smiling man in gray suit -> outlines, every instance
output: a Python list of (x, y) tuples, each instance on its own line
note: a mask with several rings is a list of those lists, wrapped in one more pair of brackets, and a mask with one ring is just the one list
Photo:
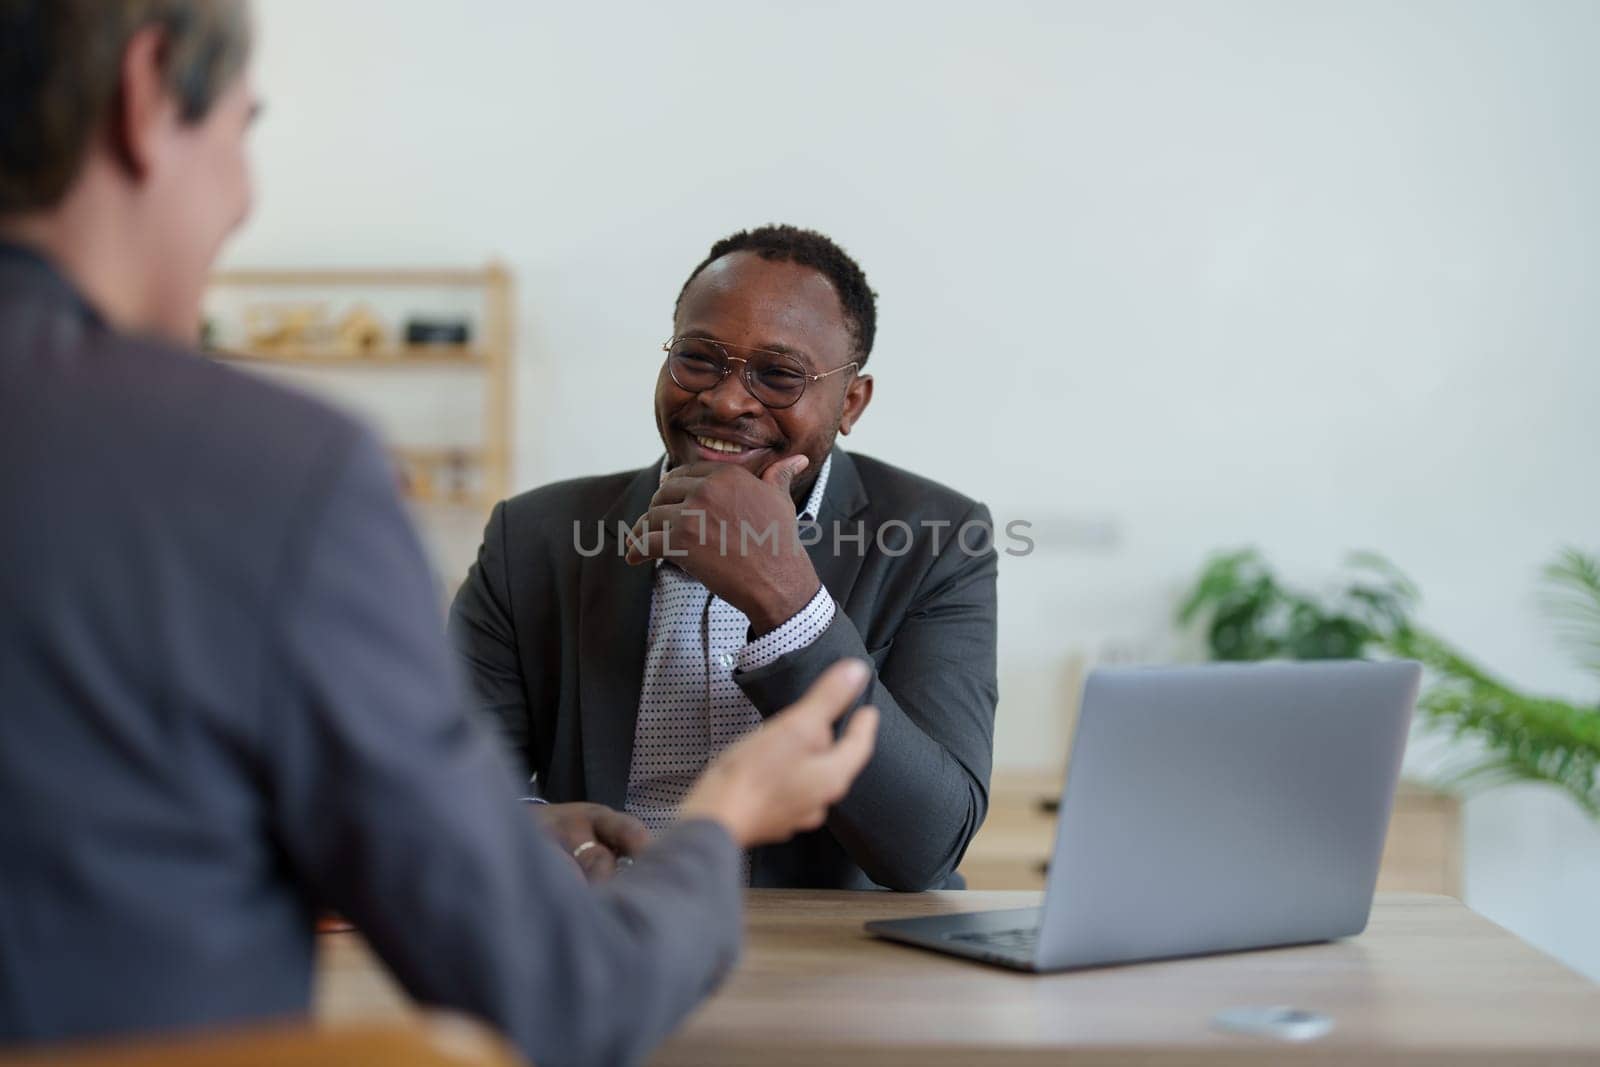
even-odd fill
[(540, 1065), (635, 1063), (726, 974), (739, 948), (739, 851), (816, 826), (870, 755), (876, 712), (862, 707), (835, 742), (834, 724), (867, 680), (862, 663), (838, 665), (802, 702), (723, 755), (692, 785), (676, 820), (624, 876), (596, 890), (524, 814), (498, 744), (459, 706), (426, 569), (382, 451), (367, 431), (308, 399), (236, 373), (190, 351), (211, 259), (250, 201), (242, 141), (252, 114), (246, 13), (240, 0), (0, 0), (0, 680), (0, 1044), (298, 1016), (308, 1011), (316, 910), (332, 906), (352, 918), (414, 998), (486, 1017)]
[(918, 890), (961, 885), (955, 868), (985, 815), (996, 698), (996, 550), (986, 507), (926, 478), (836, 447), (869, 407), (875, 383), (864, 371), (876, 333), (875, 297), (855, 260), (821, 233), (775, 225), (735, 235), (716, 244), (681, 289), (655, 392), (655, 418), (667, 455), (639, 470), (560, 483), (505, 501), (492, 514), (478, 559), (452, 606), (451, 634), (483, 710), (498, 721), (544, 805), (535, 810), (600, 878), (650, 830), (668, 825), (685, 790), (708, 758), (785, 705), (840, 656), (866, 657), (875, 667), (868, 697), (884, 714), (875, 758), (823, 828), (748, 856), (751, 885)]

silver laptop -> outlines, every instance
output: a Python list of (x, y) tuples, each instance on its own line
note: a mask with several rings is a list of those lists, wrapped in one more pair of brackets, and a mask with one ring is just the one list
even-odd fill
[(1414, 662), (1321, 662), (1311, 663), (1095, 670), (1086, 682), (1042, 907), (871, 922), (866, 929), (881, 937), (1024, 970), (1046, 971), (1321, 941), (1358, 934), (1367, 923), (1421, 668)]

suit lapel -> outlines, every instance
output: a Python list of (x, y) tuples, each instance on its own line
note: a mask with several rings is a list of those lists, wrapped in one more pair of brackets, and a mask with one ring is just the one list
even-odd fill
[[(807, 546), (807, 552), (822, 584), (838, 604), (845, 605), (864, 558), (866, 548), (875, 532), (857, 524), (863, 522), (859, 517), (868, 505), (868, 497), (853, 461), (842, 449), (835, 447), (831, 454), (832, 464), (818, 519), (823, 534), (815, 543)], [(859, 532), (866, 539), (860, 543), (837, 536), (854, 537)]]
[(630, 567), (621, 556), (625, 548), (617, 529), (619, 522), (629, 527), (646, 510), (658, 484), (659, 464), (648, 467), (637, 474), (604, 518), (603, 551), (597, 556), (580, 560), (579, 707), (586, 799), (621, 810), (624, 806), (640, 697), (655, 567), (648, 565)]

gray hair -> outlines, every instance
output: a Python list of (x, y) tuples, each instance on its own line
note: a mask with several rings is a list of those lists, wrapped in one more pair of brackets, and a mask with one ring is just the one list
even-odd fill
[(0, 215), (48, 209), (60, 201), (80, 171), (92, 136), (115, 104), (124, 52), (134, 35), (153, 24), (164, 32), (163, 75), (187, 122), (199, 122), (242, 71), (250, 55), (251, 33), (247, 0), (0, 0)]

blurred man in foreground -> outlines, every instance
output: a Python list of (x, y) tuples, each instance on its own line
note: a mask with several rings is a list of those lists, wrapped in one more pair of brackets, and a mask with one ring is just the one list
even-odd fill
[(332, 906), (351, 917), (414, 997), (488, 1018), (539, 1064), (634, 1062), (726, 973), (739, 946), (739, 850), (818, 826), (870, 755), (877, 713), (861, 708), (835, 742), (833, 724), (866, 684), (864, 666), (841, 664), (797, 705), (709, 766), (670, 827), (624, 876), (594, 891), (509, 796), (514, 783), (496, 747), (458, 708), (425, 567), (380, 448), (363, 429), (309, 400), (237, 374), (189, 352), (210, 262), (249, 206), (244, 139), (253, 111), (244, 0), (0, 0), (0, 550), (0, 1043), (301, 1015), (308, 1009), (314, 912)]

